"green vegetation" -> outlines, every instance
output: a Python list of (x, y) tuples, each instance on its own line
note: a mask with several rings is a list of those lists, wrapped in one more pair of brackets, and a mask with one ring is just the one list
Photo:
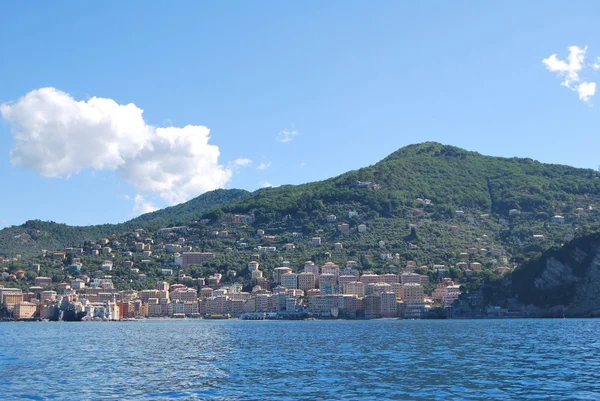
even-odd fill
[[(186, 269), (186, 274), (196, 277), (235, 271), (238, 276), (225, 279), (249, 284), (247, 264), (260, 246), (277, 246), (277, 253), (261, 253), (261, 268), (266, 274), (286, 260), (297, 271), (308, 259), (320, 264), (330, 261), (343, 266), (350, 260), (357, 261), (361, 271), (398, 272), (411, 260), (424, 267), (418, 271), (430, 277), (430, 289), (443, 276), (450, 276), (472, 291), (499, 278), (496, 268), (523, 264), (550, 248), (557, 247), (574, 238), (595, 231), (600, 223), (600, 177), (594, 170), (540, 163), (529, 159), (489, 157), (454, 147), (430, 142), (401, 148), (377, 164), (322, 181), (295, 186), (262, 189), (252, 193), (236, 190), (219, 190), (207, 193), (186, 203), (145, 215), (122, 224), (84, 227), (72, 227), (50, 222), (32, 221), (0, 231), (0, 255), (23, 255), (23, 260), (10, 264), (10, 273), (19, 268), (26, 269), (33, 259), (42, 266), (40, 274), (62, 279), (66, 264), (39, 257), (41, 249), (55, 250), (70, 246), (84, 246), (84, 242), (106, 237), (121, 243), (114, 260), (113, 280), (118, 288), (143, 288), (154, 285), (162, 267), (168, 267), (173, 261), (172, 255), (156, 248), (150, 261), (143, 264), (139, 253), (130, 258), (148, 278), (143, 280), (121, 266), (123, 250), (134, 250), (132, 230), (142, 228), (158, 242), (172, 243), (177, 237), (156, 237), (156, 229), (186, 224), (193, 229), (184, 235), (187, 244), (197, 251), (212, 251), (216, 257), (201, 265)], [(103, 256), (85, 256), (83, 273), (90, 274), (99, 269)], [(255, 220), (236, 225), (233, 218), (235, 214), (252, 216)], [(531, 278), (518, 269), (517, 282), (528, 282)], [(310, 246), (311, 237), (322, 237), (322, 246)], [(337, 226), (343, 223), (349, 224), (349, 232), (343, 235)], [(228, 230), (228, 237), (217, 237), (212, 232)], [(564, 222), (552, 222), (553, 215), (564, 215)], [(262, 229), (269, 238), (257, 236), (256, 229)], [(285, 250), (286, 243), (294, 243), (295, 249)], [(366, 227), (366, 232), (359, 232), (358, 228), (363, 223)], [(336, 215), (335, 221), (328, 221), (328, 215)], [(444, 265), (440, 273), (433, 265)], [(342, 249), (335, 248), (337, 241), (343, 245)], [(349, 217), (349, 212), (356, 212), (357, 216)]]
[(115, 234), (123, 234), (140, 228), (152, 231), (162, 227), (169, 227), (187, 224), (192, 221), (198, 220), (203, 214), (217, 206), (240, 201), (250, 196), (249, 192), (236, 189), (229, 190), (219, 189), (204, 194), (185, 203), (142, 215), (124, 223), (87, 226), (70, 226), (53, 222), (45, 222), (38, 220), (27, 221), (25, 224), (4, 229), (0, 231), (0, 255), (13, 256), (19, 254), (26, 256), (39, 255), (42, 249), (50, 251), (70, 246), (82, 246), (84, 242)]

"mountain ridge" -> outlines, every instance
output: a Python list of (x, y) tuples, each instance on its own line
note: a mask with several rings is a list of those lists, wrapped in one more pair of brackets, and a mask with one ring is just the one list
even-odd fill
[[(42, 248), (52, 250), (72, 244), (66, 242), (87, 240), (140, 228), (154, 230), (163, 226), (186, 224), (204, 217), (216, 221), (226, 214), (252, 214), (256, 219), (255, 225), (276, 228), (280, 233), (286, 230), (279, 222), (287, 216), (292, 217), (307, 234), (314, 222), (323, 220), (326, 213), (339, 213), (352, 207), (368, 218), (394, 218), (410, 220), (415, 211), (424, 210), (435, 219), (451, 219), (458, 209), (473, 213), (490, 213), (498, 217), (507, 216), (509, 210), (514, 209), (524, 213), (563, 213), (562, 203), (580, 207), (600, 197), (600, 183), (596, 171), (554, 164), (546, 164), (525, 158), (507, 158), (483, 155), (456, 147), (435, 142), (426, 142), (406, 146), (397, 150), (375, 164), (320, 181), (262, 189), (252, 192), (240, 190), (217, 190), (206, 193), (185, 203), (140, 216), (126, 222), (114, 225), (71, 226), (36, 220), (0, 231), (0, 254), (26, 253), (30, 250), (37, 252)], [(21, 246), (19, 235), (28, 236), (34, 241), (24, 241), (26, 246)], [(418, 205), (418, 198), (431, 200), (429, 205)]]

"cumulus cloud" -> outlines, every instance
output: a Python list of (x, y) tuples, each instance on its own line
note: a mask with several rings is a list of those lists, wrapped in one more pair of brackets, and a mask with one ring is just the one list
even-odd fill
[(307, 164), (305, 162), (301, 162), (300, 165), (301, 168), (305, 166)]
[(132, 103), (125, 105), (119, 104), (111, 99), (94, 97), (86, 101), (78, 101), (66, 93), (53, 88), (41, 88), (30, 92), (14, 103), (0, 105), (0, 112), (3, 118), (11, 124), (14, 144), (10, 152), (11, 163), (36, 172), (45, 177), (64, 177), (88, 169), (114, 171), (135, 187), (139, 195), (134, 199), (136, 208), (141, 212), (146, 212), (156, 207), (143, 199), (143, 195), (157, 195), (169, 204), (177, 204), (210, 190), (223, 187), (230, 181), (234, 172), (252, 163), (249, 159), (238, 159), (225, 166), (219, 164), (219, 147), (210, 144), (209, 128), (202, 126), (168, 127), (158, 128), (146, 123), (143, 118), (143, 110)]
[(591, 66), (595, 69), (593, 70), (600, 70), (600, 57), (597, 57), (595, 63)]
[(264, 170), (268, 168), (272, 165), (272, 162), (268, 161), (270, 162), (262, 162), (255, 168), (258, 170)]
[[(558, 58), (557, 54), (553, 54), (549, 57), (542, 60), (542, 62), (550, 72), (555, 72), (562, 80), (561, 85), (562, 85), (578, 93), (580, 101), (588, 102), (595, 93), (596, 89), (596, 82), (590, 82), (582, 81), (580, 77), (580, 73), (583, 69), (587, 50), (587, 46), (583, 48), (576, 46), (570, 46), (568, 55), (566, 61)], [(592, 67), (596, 70), (596, 63)]]
[(297, 136), (298, 132), (294, 127), (292, 124), (292, 129), (290, 130), (285, 129), (279, 132), (276, 138), (279, 142), (285, 143), (289, 143), (290, 142)]
[(585, 102), (588, 102), (591, 97), (595, 95), (596, 89), (596, 83), (594, 82), (582, 82), (581, 84), (577, 86), (577, 90), (579, 97), (579, 99)]
[(261, 181), (260, 180), (259, 185), (263, 188), (273, 187), (273, 184), (269, 183), (271, 182), (265, 181)]

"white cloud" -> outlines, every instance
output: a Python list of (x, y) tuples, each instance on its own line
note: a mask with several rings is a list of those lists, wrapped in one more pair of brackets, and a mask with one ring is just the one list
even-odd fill
[[(568, 55), (566, 61), (558, 59), (557, 54), (553, 54), (549, 57), (542, 60), (542, 62), (550, 72), (555, 72), (562, 80), (561, 85), (577, 92), (581, 101), (588, 102), (595, 93), (596, 87), (596, 82), (591, 82), (581, 81), (579, 74), (584, 67), (584, 63), (587, 50), (587, 46), (583, 48), (576, 46), (570, 46)], [(592, 66), (596, 70), (596, 63)]]
[(240, 168), (247, 167), (253, 164), (252, 160), (245, 158), (239, 158), (229, 163), (228, 164), (228, 170), (235, 172), (238, 172)]
[(301, 168), (305, 166), (307, 164), (305, 162), (301, 162), (300, 165)]
[(597, 56), (596, 61), (592, 66), (594, 70), (600, 70), (600, 57), (598, 57)]
[[(53, 88), (42, 88), (30, 92), (13, 104), (0, 104), (0, 113), (12, 126), (14, 144), (10, 154), (12, 164), (34, 171), (46, 177), (65, 177), (87, 169), (116, 171), (120, 176), (132, 184), (140, 195), (157, 195), (169, 204), (177, 204), (210, 190), (224, 187), (231, 179), (234, 172), (253, 163), (248, 159), (236, 159), (225, 167), (219, 163), (219, 147), (210, 144), (209, 128), (202, 126), (169, 127), (159, 128), (147, 124), (142, 117), (143, 110), (133, 104), (121, 105), (111, 99), (93, 97), (85, 101), (77, 101), (68, 94)], [(149, 210), (154, 206), (140, 198), (138, 210)]]
[(291, 142), (294, 138), (294, 137), (298, 135), (298, 131), (295, 129), (293, 125), (292, 124), (292, 129), (290, 130), (285, 129), (279, 132), (276, 138), (278, 142), (287, 143)]
[(577, 87), (577, 91), (579, 95), (579, 99), (585, 102), (588, 102), (591, 97), (595, 95), (596, 89), (596, 83), (594, 82), (583, 82)]
[(157, 210), (159, 209), (155, 205), (150, 202), (145, 200), (142, 196), (138, 194), (138, 195), (135, 196), (134, 201), (134, 205), (133, 210), (134, 214), (143, 214), (152, 212)]
[(130, 195), (126, 194), (122, 197), (126, 200), (130, 200), (131, 199)]
[(266, 162), (262, 162), (255, 168), (258, 170), (264, 170), (268, 168), (272, 165), (272, 162), (268, 161), (270, 162), (264, 163)]
[(263, 188), (273, 187), (273, 184), (269, 183), (271, 182), (265, 181), (260, 181), (258, 184)]

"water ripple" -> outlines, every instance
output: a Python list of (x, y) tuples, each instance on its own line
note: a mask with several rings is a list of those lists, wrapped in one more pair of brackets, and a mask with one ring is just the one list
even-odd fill
[(317, 321), (295, 322), (268, 321), (258, 322), (228, 321), (158, 321), (99, 323), (0, 323), (0, 399), (15, 400), (316, 400), (600, 400), (600, 343), (598, 336), (600, 320), (568, 320), (406, 321)]

